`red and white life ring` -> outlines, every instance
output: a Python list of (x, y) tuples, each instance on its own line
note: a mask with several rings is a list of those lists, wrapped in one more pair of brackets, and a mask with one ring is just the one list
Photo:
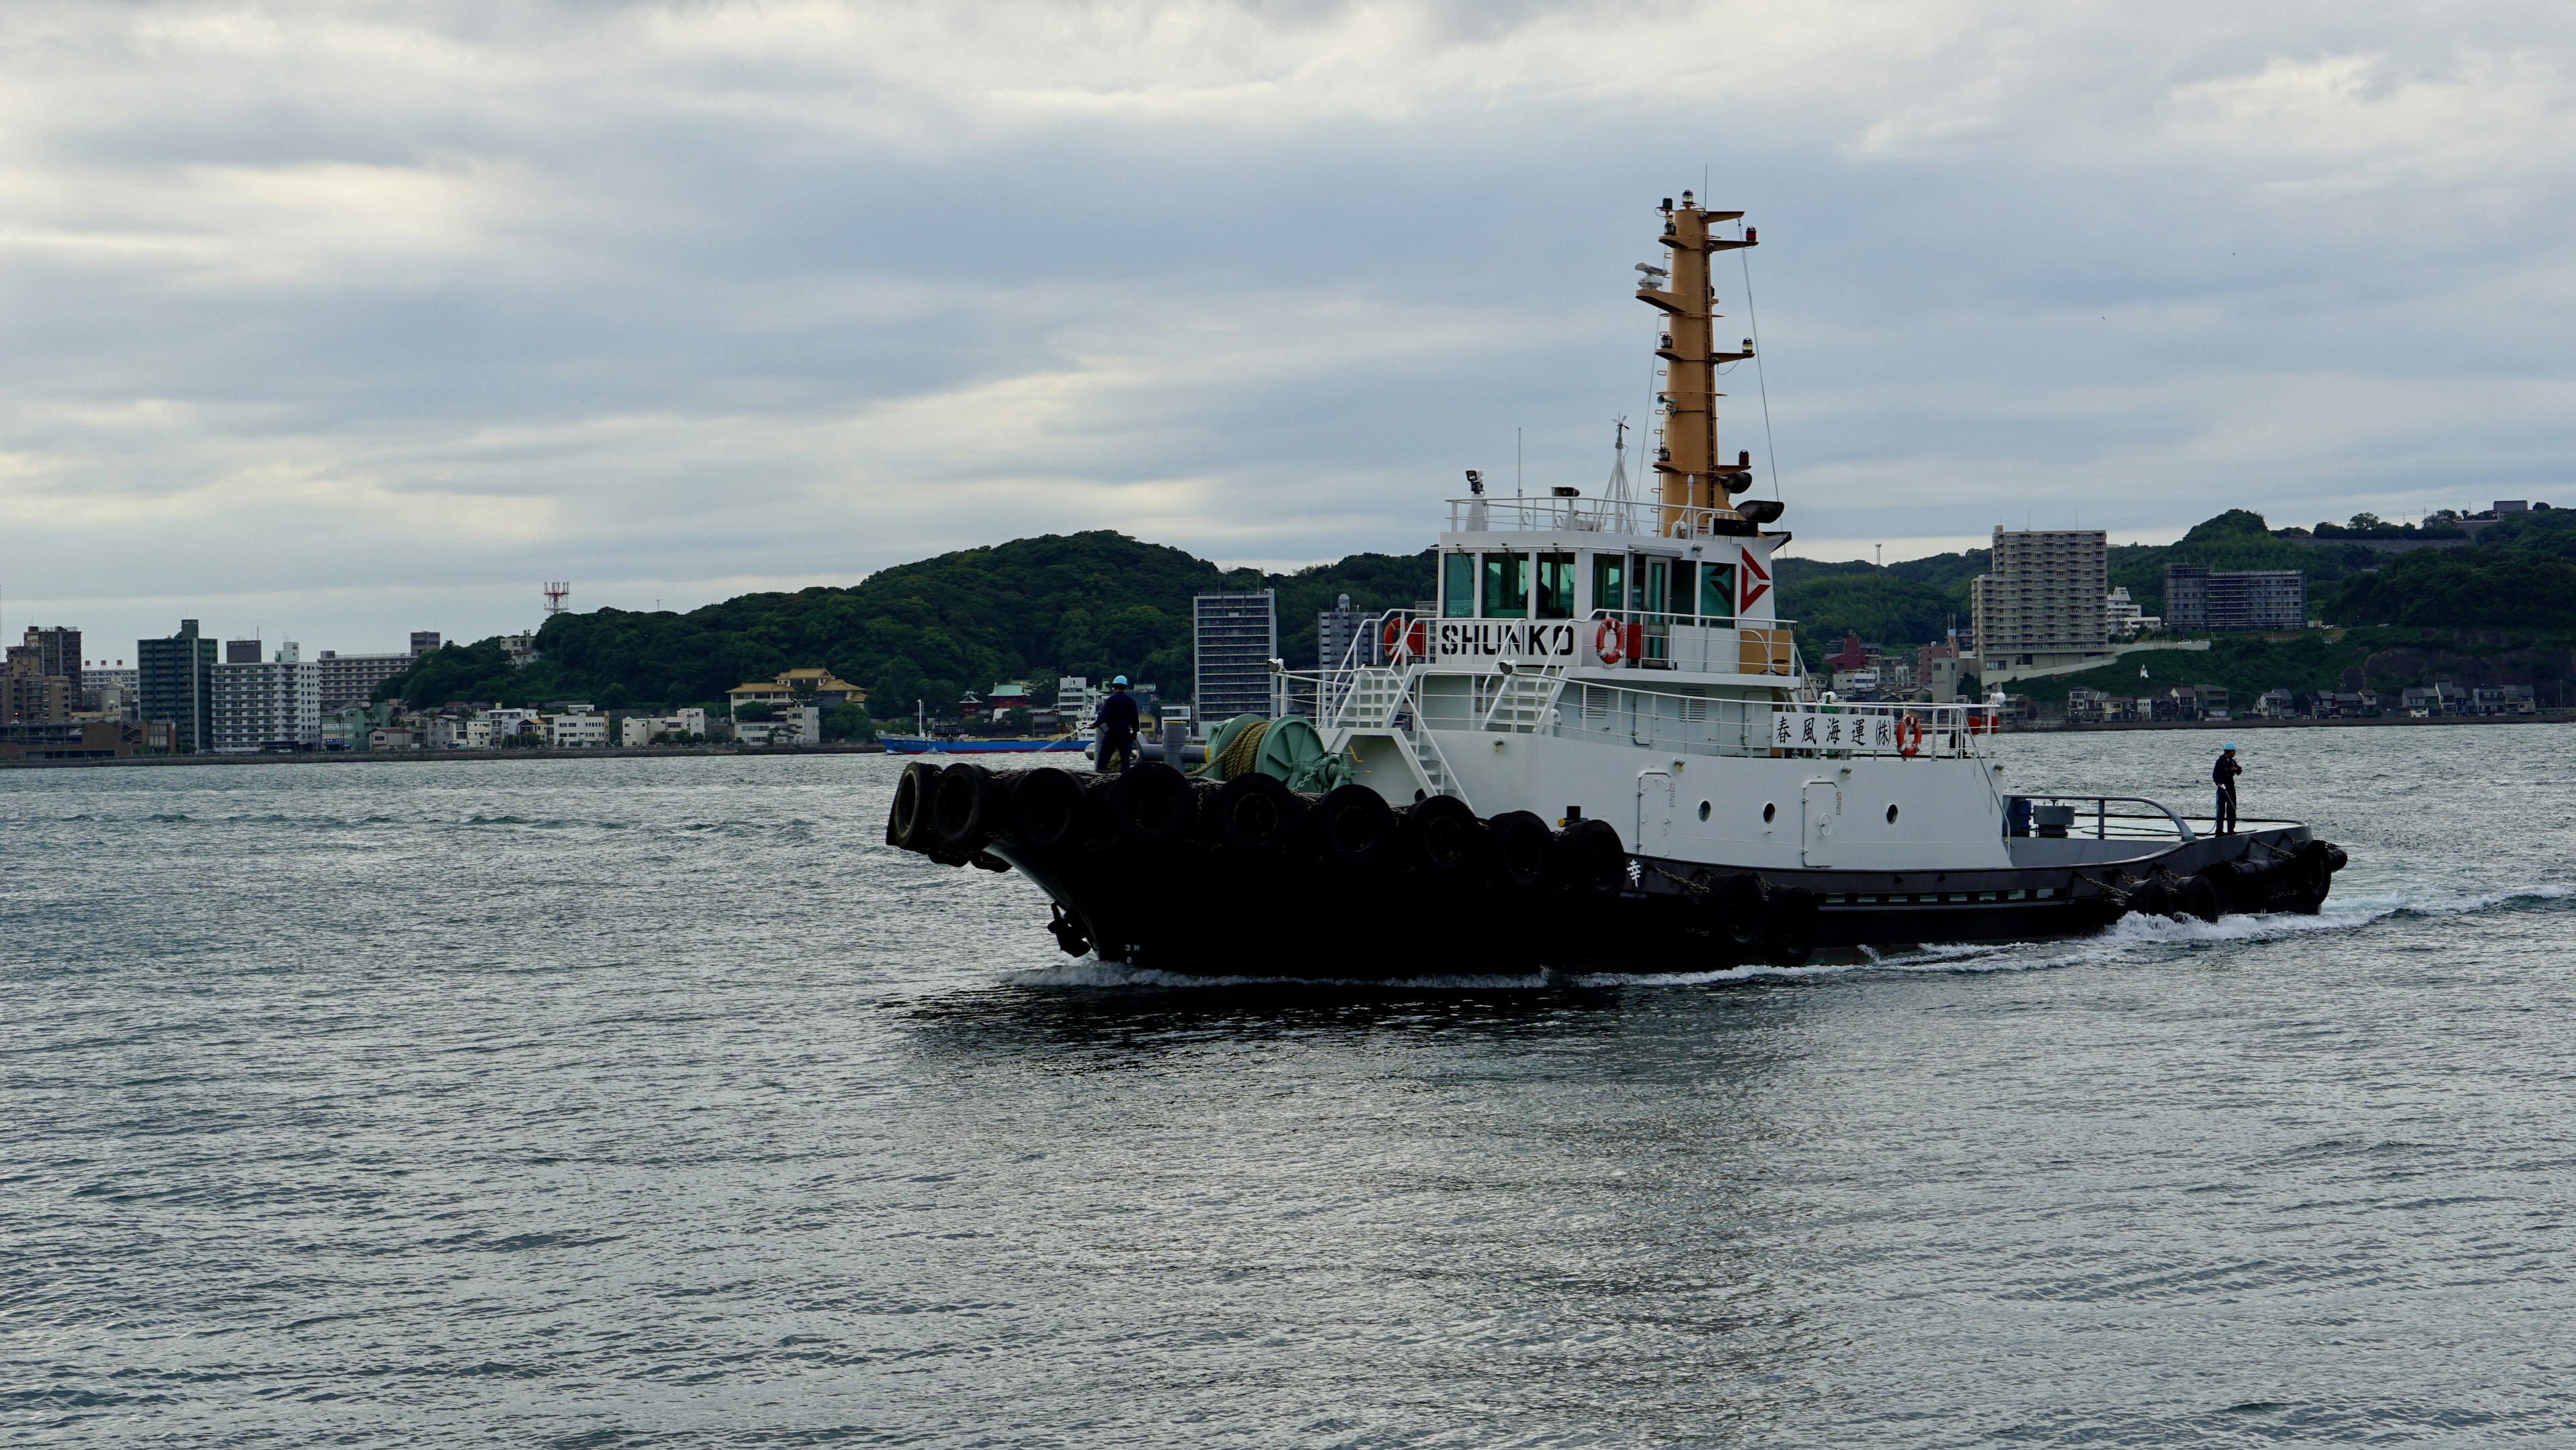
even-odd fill
[(1605, 619), (1596, 626), (1595, 651), (1604, 665), (1616, 664), (1623, 658), (1622, 641), (1623, 630), (1616, 621)]
[(1427, 627), (1422, 620), (1416, 619), (1409, 622), (1397, 617), (1389, 617), (1381, 629), (1382, 654), (1392, 664), (1409, 657), (1427, 657)]
[(1901, 756), (1910, 759), (1915, 757), (1921, 749), (1923, 734), (1920, 718), (1910, 713), (1899, 717), (1896, 729), (1897, 748)]

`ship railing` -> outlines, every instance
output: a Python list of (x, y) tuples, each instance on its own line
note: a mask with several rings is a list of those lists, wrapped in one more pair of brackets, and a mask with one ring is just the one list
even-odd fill
[(1793, 758), (1963, 758), (1982, 754), (1982, 739), (1997, 728), (1998, 706), (1970, 704), (1775, 702), (1640, 688), (1634, 685), (1571, 681), (1566, 684), (1551, 721), (1555, 733), (1688, 753)]
[(2003, 832), (2009, 837), (2071, 838), (2102, 840), (2193, 841), (2200, 836), (2189, 820), (2152, 798), (2072, 794), (2006, 795)]
[(1759, 527), (1733, 509), (1676, 506), (1650, 501), (1595, 499), (1551, 494), (1547, 496), (1475, 497), (1448, 500), (1450, 533), (1516, 532), (1591, 532), (1664, 538), (1752, 537)]
[(1667, 610), (1595, 609), (1583, 621), (1578, 642), (1587, 662), (1615, 668), (1804, 677), (1803, 662), (1795, 644), (1793, 619), (1745, 619), (1738, 616)]

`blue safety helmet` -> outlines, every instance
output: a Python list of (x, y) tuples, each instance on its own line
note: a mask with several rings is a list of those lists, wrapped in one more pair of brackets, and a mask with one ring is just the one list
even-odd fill
[(2223, 752), (2232, 752), (2236, 751), (2238, 747), (2232, 742), (2223, 743)]
[(1113, 685), (1122, 687), (1128, 685), (1129, 681), (1127, 677), (1122, 674), (1115, 677), (1112, 682)]

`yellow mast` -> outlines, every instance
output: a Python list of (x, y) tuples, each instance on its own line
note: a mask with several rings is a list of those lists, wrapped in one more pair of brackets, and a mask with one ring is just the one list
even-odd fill
[(1710, 258), (1715, 252), (1757, 245), (1755, 230), (1748, 228), (1740, 241), (1710, 235), (1710, 223), (1739, 219), (1741, 211), (1705, 211), (1686, 190), (1678, 210), (1667, 197), (1661, 207), (1665, 220), (1660, 240), (1673, 254), (1666, 287), (1642, 286), (1635, 295), (1666, 314), (1665, 329), (1656, 353), (1668, 366), (1658, 403), (1664, 419), (1655, 461), (1664, 532), (1692, 517), (1693, 509), (1731, 510), (1728, 493), (1750, 487), (1749, 459), (1727, 462), (1719, 455), (1714, 385), (1716, 366), (1753, 356), (1748, 338), (1742, 351), (1719, 351), (1713, 337), (1716, 297), (1710, 282)]

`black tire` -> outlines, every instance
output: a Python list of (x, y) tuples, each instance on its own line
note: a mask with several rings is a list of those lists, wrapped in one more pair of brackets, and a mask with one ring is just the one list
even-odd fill
[(2214, 881), (2205, 875), (2195, 875), (2180, 891), (2178, 903), (2181, 911), (2206, 923), (2216, 923), (2225, 913), (2224, 898)]
[(1499, 814), (1488, 823), (1493, 878), (1508, 891), (1527, 894), (1547, 890), (1559, 876), (1556, 845), (1552, 832), (1540, 817), (1524, 810)]
[(1106, 806), (1113, 832), (1122, 843), (1140, 850), (1163, 850), (1177, 848), (1187, 841), (1194, 824), (1196, 802), (1186, 775), (1163, 762), (1141, 762), (1119, 773), (1107, 789)]
[(1792, 887), (1775, 894), (1768, 904), (1764, 926), (1764, 955), (1773, 963), (1786, 966), (1802, 965), (1812, 955), (1819, 905), (1816, 895), (1802, 887)]
[(1759, 880), (1748, 873), (1728, 876), (1717, 885), (1710, 895), (1711, 908), (1716, 912), (1716, 928), (1728, 943), (1739, 949), (1748, 950), (1759, 944), (1764, 938), (1765, 899)]
[(946, 853), (968, 858), (989, 843), (997, 819), (990, 773), (982, 766), (958, 761), (939, 771), (929, 795), (929, 826), (938, 846)]
[(2178, 913), (2174, 890), (2163, 880), (2154, 880), (2149, 882), (2131, 897), (2133, 908), (2143, 915), (2169, 919)]
[(1406, 858), (1414, 868), (1443, 883), (1470, 880), (1481, 872), (1485, 847), (1485, 825), (1465, 802), (1446, 795), (1429, 797), (1413, 806), (1402, 823)]
[(1615, 904), (1628, 886), (1628, 854), (1614, 826), (1601, 819), (1583, 819), (1566, 828), (1558, 846), (1565, 861), (1570, 885), (1579, 897), (1594, 905)]
[(1012, 789), (1006, 815), (1009, 834), (1016, 844), (1035, 853), (1054, 853), (1078, 846), (1084, 838), (1085, 792), (1081, 782), (1064, 769), (1050, 766), (1038, 768), (1021, 777)]
[(1215, 838), (1220, 845), (1244, 856), (1269, 856), (1281, 853), (1297, 830), (1306, 804), (1275, 777), (1256, 772), (1227, 780), (1216, 794), (1213, 807)]
[(890, 808), (887, 829), (887, 843), (906, 850), (920, 851), (928, 847), (931, 838), (928, 829), (928, 806), (932, 783), (938, 774), (938, 768), (925, 762), (915, 761), (907, 763), (898, 782)]
[(1351, 871), (1374, 872), (1393, 866), (1399, 846), (1398, 824), (1392, 810), (1375, 789), (1349, 782), (1326, 793), (1315, 807), (1313, 825), (1319, 849), (1325, 861)]

